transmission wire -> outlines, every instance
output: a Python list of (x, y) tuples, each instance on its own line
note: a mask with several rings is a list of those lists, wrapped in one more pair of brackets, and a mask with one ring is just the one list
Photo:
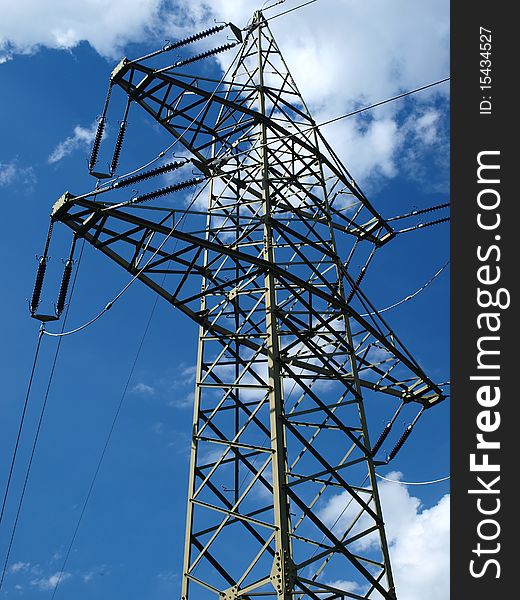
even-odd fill
[(429, 485), (434, 484), (446, 481), (450, 479), (450, 476), (448, 476), (433, 480), (429, 481), (413, 482), (407, 482), (394, 479), (387, 478), (383, 476), (376, 472), (375, 475), (381, 479), (388, 482), (397, 484), (406, 485), (418, 485), (416, 486)]
[(36, 347), (30, 375), (25, 397), (23, 409), (20, 421), (15, 445), (14, 449), (4, 495), (2, 506), (0, 513), (0, 527), (3, 519), (7, 500), (9, 494), (10, 486), (18, 451), (21, 435), (25, 420), (26, 413), (36, 367), (43, 334), (42, 328), (40, 328), (38, 335)]
[(64, 572), (73, 546), (75, 541), (89, 501), (100, 470), (121, 410), (126, 397), (127, 391), (140, 355), (146, 337), (158, 303), (159, 297), (156, 293), (155, 299), (136, 353), (119, 402), (113, 417), (109, 431), (100, 455), (92, 478), (80, 513), (77, 521), (61, 567), (57, 581), (52, 593), (51, 600), (53, 600), (55, 596)]
[[(296, 136), (319, 128), (332, 123), (349, 117), (399, 99), (441, 84), (450, 80), (452, 78), (448, 77), (441, 80), (439, 80), (386, 99), (376, 103), (336, 117), (332, 119), (300, 129), (293, 133), (285, 135), (275, 139), (275, 141), (279, 141), (296, 137)], [(252, 149), (259, 149), (268, 145), (269, 141), (264, 143), (247, 149), (232, 155), (232, 158), (236, 158), (244, 154), (250, 153)]]
[[(61, 337), (57, 344), (44, 398), (40, 414), (28, 464), (13, 526), (0, 581), (0, 591), (4, 581), (8, 563), (12, 548), (22, 507), (36, 449), (48, 399), (61, 346)], [(72, 283), (70, 296), (64, 316), (62, 327), (62, 332), (65, 327), (72, 297), (76, 283), (85, 245), (85, 239), (83, 242), (78, 259), (78, 263)], [(41, 341), (44, 331), (43, 322), (39, 334), (39, 342)], [(33, 366), (30, 383), (32, 383), (32, 378), (34, 371)]]
[(447, 261), (429, 280), (413, 293), (409, 295), (397, 302), (382, 309), (375, 311), (367, 313), (362, 314), (359, 316), (364, 317), (371, 316), (385, 312), (397, 307), (414, 298), (434, 281), (447, 267), (450, 263), (450, 261)]
[[(318, 1), (319, 0), (309, 0), (309, 1), (287, 10), (276, 14), (271, 17), (267, 17), (265, 20), (270, 21), (278, 17), (283, 16), (304, 7), (314, 3)], [(281, 4), (283, 2), (277, 2), (277, 3), (270, 6), (262, 10), (267, 10), (277, 5), (277, 4)], [(285, 2), (285, 0), (282, 1)]]
[[(130, 382), (151, 324), (158, 302), (159, 296), (155, 294), (155, 299), (135, 356), (134, 360), (121, 397), (115, 413), (105, 442), (92, 479), (77, 522), (62, 565), (51, 599), (53, 600), (55, 596), (67, 563), (84, 515), (96, 481), (110, 441), (126, 395), (128, 388)], [(187, 211), (196, 200), (198, 193), (194, 192)], [(178, 224), (185, 218), (187, 213), (185, 212)], [(163, 284), (166, 278), (166, 272), (162, 277)]]

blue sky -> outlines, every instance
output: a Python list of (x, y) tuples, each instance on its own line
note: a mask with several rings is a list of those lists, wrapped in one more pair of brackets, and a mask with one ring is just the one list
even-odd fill
[[(35, 255), (42, 252), (51, 206), (66, 189), (78, 194), (93, 186), (86, 165), (95, 119), (100, 114), (110, 72), (121, 55), (139, 56), (184, 33), (201, 30), (216, 17), (244, 25), (257, 3), (247, 1), (231, 2), (135, 2), (134, 14), (105, 9), (85, 1), (63, 10), (63, 2), (52, 2), (43, 14), (35, 1), (25, 0), (9, 10), (0, 30), (0, 84), (2, 89), (0, 131), (0, 195), (4, 211), (2, 313), (4, 317), (0, 359), (4, 392), (0, 406), (0, 479), (3, 493), (39, 326), (29, 317), (28, 306), (37, 265)], [(182, 547), (197, 328), (159, 300), (56, 598), (73, 596), (79, 600), (114, 597), (161, 599), (178, 595)], [(45, 599), (50, 597), (155, 299), (150, 291), (136, 283), (93, 327), (64, 339), (1, 596)], [(296, 79), (318, 122), (448, 75), (448, 4), (428, 1), (418, 10), (414, 3), (401, 0), (392, 12), (381, 2), (356, 3), (321, 0), (317, 4), (272, 22), (274, 31)], [(448, 93), (447, 85), (322, 130), (378, 210), (386, 217), (448, 201)], [(365, 292), (378, 307), (388, 306), (417, 290), (449, 259), (447, 225), (399, 236), (381, 251), (365, 281)], [(448, 270), (420, 295), (385, 315), (434, 381), (448, 380)], [(447, 483), (415, 488), (385, 484), (387, 519), (395, 523), (394, 559), (399, 566), (407, 534), (445, 532)], [(393, 464), (380, 473), (400, 472), (407, 482), (443, 477), (449, 470), (448, 403), (426, 414)], [(128, 276), (86, 245), (68, 322), (72, 328), (89, 320), (128, 282)], [(44, 338), (4, 522), (0, 534), (0, 569), (3, 562), (55, 347), (55, 340)], [(140, 140), (125, 150), (123, 169), (148, 161), (171, 142), (167, 135), (136, 109), (129, 119)], [(55, 234), (41, 308), (52, 310), (71, 236), (62, 226)], [(436, 577), (446, 573), (441, 547), (423, 548), (438, 565)], [(403, 599), (413, 598), (418, 583), (403, 575)], [(385, 422), (375, 409), (368, 409), (374, 436)], [(426, 600), (446, 599), (444, 588), (427, 592)], [(220, 74), (223, 62), (206, 64), (209, 73)], [(118, 123), (109, 123), (108, 138), (113, 143)]]

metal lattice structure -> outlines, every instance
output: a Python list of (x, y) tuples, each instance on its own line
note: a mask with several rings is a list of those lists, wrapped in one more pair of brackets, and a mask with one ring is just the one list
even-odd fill
[[(55, 204), (52, 217), (69, 228), (200, 325), (182, 586), (182, 600), (216, 597), (233, 600), (257, 597), (298, 598), (396, 598), (375, 473), (382, 444), (403, 407), (415, 407), (418, 415), (443, 399), (442, 391), (424, 373), (359, 288), (374, 251), (393, 239), (395, 233), (369, 202), (315, 125), (263, 16), (259, 11), (244, 33), (230, 25), (238, 40), (197, 56), (159, 67), (152, 62), (163, 59), (174, 44), (139, 60), (123, 60), (112, 74), (110, 89), (122, 88), (129, 99), (111, 167), (115, 171), (121, 149), (129, 104), (139, 104), (186, 149), (187, 159), (107, 182), (94, 192), (77, 197), (67, 193)], [(374, 398), (394, 405), (395, 415), (374, 445), (369, 440), (364, 404)], [(223, 80), (196, 75), (192, 62), (236, 47), (237, 51)], [(330, 518), (324, 508), (341, 495), (343, 511)], [(150, 201), (169, 194), (176, 206), (150, 206)], [(147, 190), (157, 176), (170, 176), (169, 186)], [(102, 136), (98, 131), (90, 166), (94, 168)], [(186, 189), (194, 189), (196, 202), (183, 206)], [(350, 587), (326, 577), (328, 572), (340, 574)], [(408, 427), (393, 450), (394, 456), (412, 429)], [(138, 195), (127, 194), (129, 185), (141, 185)], [(181, 181), (187, 166), (198, 173)], [(199, 37), (212, 35), (225, 28), (221, 25)]]

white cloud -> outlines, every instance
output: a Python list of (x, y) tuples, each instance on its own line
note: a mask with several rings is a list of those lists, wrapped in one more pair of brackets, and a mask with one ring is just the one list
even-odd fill
[(14, 574), (16, 573), (29, 571), (28, 570), (31, 568), (31, 564), (27, 562), (16, 562), (10, 566), (10, 572)]
[(8, 162), (0, 162), (0, 187), (5, 187), (16, 184), (32, 188), (36, 181), (36, 178), (32, 167), (24, 167), (19, 165), (18, 160), (15, 159)]
[(39, 0), (0, 0), (0, 10), (2, 17), (0, 24), (0, 62), (4, 62), (17, 53), (29, 54), (35, 52), (42, 46), (59, 49), (72, 49), (82, 41), (87, 41), (101, 55), (115, 60), (121, 56), (124, 46), (129, 42), (141, 41), (152, 36), (159, 23), (159, 8), (163, 4), (163, 0), (112, 0), (108, 2), (101, 0), (47, 0), (43, 3)]
[(49, 156), (47, 161), (51, 164), (54, 164), (79, 149), (89, 150), (95, 136), (97, 127), (97, 122), (93, 122), (91, 126), (86, 128), (79, 125), (75, 126), (72, 135), (68, 137), (63, 141), (59, 143)]
[(176, 381), (183, 384), (190, 384), (195, 382), (196, 369), (196, 365), (186, 366), (181, 365), (179, 368), (179, 372), (176, 376)]
[(31, 585), (35, 587), (40, 591), (46, 591), (53, 590), (59, 582), (60, 584), (67, 580), (71, 578), (71, 574), (67, 572), (61, 572), (59, 571), (48, 577), (44, 577), (39, 579), (32, 580)]
[(424, 114), (417, 119), (415, 123), (415, 130), (417, 137), (420, 137), (425, 143), (430, 144), (434, 143), (438, 138), (438, 122), (440, 118), (440, 114), (439, 111), (433, 110), (427, 110)]
[[(400, 600), (447, 600), (449, 596), (449, 562), (450, 498), (449, 493), (441, 498), (438, 503), (428, 509), (423, 508), (419, 499), (411, 495), (408, 486), (383, 481), (379, 487), (397, 592)], [(346, 491), (330, 499), (320, 512), (320, 516), (327, 525), (334, 526), (335, 532), (340, 532), (346, 528), (358, 510), (352, 504), (345, 508), (351, 497)], [(378, 538), (375, 534), (361, 539), (357, 544), (357, 549), (366, 550), (377, 543)], [(397, 471), (386, 475), (390, 479), (401, 479), (403, 475)], [(367, 524), (359, 523), (359, 530), (363, 529)]]
[(131, 391), (138, 394), (150, 396), (155, 394), (155, 389), (154, 387), (149, 385), (142, 382), (138, 382), (132, 389)]
[(161, 571), (156, 576), (156, 580), (163, 584), (168, 586), (176, 583), (179, 579), (179, 573), (172, 571)]
[(325, 582), (328, 586), (345, 591), (350, 592), (357, 592), (361, 591), (361, 586), (357, 583), (352, 581), (342, 580), (338, 580), (329, 582), (329, 581)]
[(104, 576), (108, 575), (110, 571), (108, 570), (106, 566), (102, 566), (83, 573), (81, 577), (84, 583), (88, 583), (92, 582), (95, 578)]
[(194, 398), (194, 392), (190, 392), (181, 396), (177, 396), (169, 402), (169, 406), (176, 408), (188, 408), (193, 406)]
[[(426, 0), (419, 3), (412, 0), (373, 0), (363, 3), (352, 0), (321, 0), (316, 3), (272, 21), (270, 25), (302, 94), (318, 122), (445, 77), (449, 71), (449, 0)], [(84, 39), (104, 57), (114, 60), (123, 55), (126, 44), (145, 40), (160, 46), (165, 38), (175, 39), (213, 25), (213, 19), (230, 20), (243, 27), (258, 7), (257, 0), (115, 0), (109, 3), (98, 0), (49, 0), (44, 3), (34, 0), (0, 1), (3, 16), (0, 26), (0, 62), (17, 53), (32, 53), (43, 47), (71, 49)], [(406, 101), (400, 100), (359, 116), (325, 127), (324, 132), (356, 178), (360, 180), (390, 178), (398, 174), (401, 162), (420, 161), (421, 152), (409, 153), (411, 141), (416, 147), (431, 144), (438, 134), (434, 110), (423, 111), (414, 129), (406, 126), (398, 116)], [(78, 127), (72, 136), (56, 148), (48, 161), (55, 162), (82, 145), (86, 135), (91, 142), (91, 131)], [(446, 84), (413, 97), (420, 106), (429, 106), (436, 95), (448, 96)], [(231, 59), (229, 53), (217, 56), (223, 66)], [(281, 6), (266, 12), (268, 17), (284, 10)], [(214, 38), (208, 38), (201, 43), (211, 45)], [(407, 160), (399, 161), (405, 151)]]
[[(447, 0), (429, 0), (418, 3), (411, 0), (374, 0), (363, 3), (352, 0), (322, 0), (273, 21), (270, 25), (293, 76), (315, 119), (318, 123), (431, 82), (445, 78), (449, 72), (449, 4)], [(438, 134), (435, 112), (431, 109), (423, 112), (414, 128), (407, 127), (399, 113), (407, 101), (399, 100), (358, 116), (323, 127), (324, 134), (358, 181), (394, 177), (399, 173), (402, 154), (419, 162), (422, 153), (409, 154), (408, 149), (412, 142), (416, 147), (431, 144)], [(210, 3), (204, 0), (181, 0), (196, 29), (208, 25), (212, 16), (242, 24), (246, 23), (259, 4), (254, 0), (215, 0)], [(413, 97), (417, 106), (428, 106), (440, 96), (446, 99), (449, 89), (447, 83)], [(223, 66), (227, 66), (228, 54), (218, 56)], [(267, 12), (267, 17), (283, 10), (279, 7)]]

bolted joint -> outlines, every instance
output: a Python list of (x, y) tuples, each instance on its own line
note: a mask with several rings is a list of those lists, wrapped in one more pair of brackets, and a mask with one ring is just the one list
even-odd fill
[(240, 599), (240, 591), (238, 587), (239, 586), (232, 586), (232, 587), (220, 592), (219, 595), (220, 600), (238, 600), (239, 597)]
[(286, 555), (284, 551), (276, 551), (270, 575), (270, 581), (278, 595), (284, 594), (293, 590), (297, 573), (296, 568), (291, 558)]

